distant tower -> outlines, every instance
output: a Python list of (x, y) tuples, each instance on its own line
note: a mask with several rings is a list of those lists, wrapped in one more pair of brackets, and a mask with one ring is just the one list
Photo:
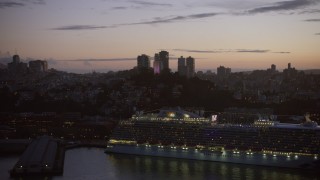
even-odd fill
[(185, 59), (182, 55), (179, 59), (178, 57), (178, 74), (181, 76), (186, 76), (186, 64)]
[(10, 63), (8, 63), (8, 68), (9, 72), (14, 73), (18, 73), (22, 74), (27, 72), (28, 68), (28, 67), (27, 63), (20, 62), (20, 58), (19, 55), (15, 55), (11, 58), (13, 58), (13, 61)]
[(154, 57), (154, 61), (153, 66), (154, 70), (154, 74), (159, 74), (163, 71), (164, 67), (164, 64), (162, 60), (161, 62), (160, 56), (157, 52)]
[(195, 62), (194, 57), (193, 59), (190, 55), (187, 59), (186, 57), (186, 69), (187, 77), (189, 78), (194, 77), (195, 71)]
[(169, 67), (169, 52), (165, 51), (162, 51), (160, 52), (159, 53), (160, 62), (161, 60), (163, 64), (163, 69), (167, 69), (168, 71)]
[(32, 72), (46, 72), (48, 70), (48, 66), (47, 61), (40, 60), (36, 60), (34, 61), (29, 61), (29, 70)]
[(276, 65), (272, 64), (271, 67), (271, 71), (274, 72), (276, 71)]
[(163, 68), (162, 62), (158, 60), (154, 60), (153, 66), (154, 72), (154, 74), (160, 74), (160, 73)]
[(226, 68), (226, 72), (225, 73), (226, 75), (230, 75), (231, 73), (231, 68)]
[(223, 66), (221, 66), (217, 68), (217, 76), (222, 77), (226, 76), (231, 74), (231, 68), (226, 68)]
[(291, 69), (291, 63), (288, 63), (288, 69)]
[(224, 66), (221, 66), (217, 68), (217, 76), (225, 76), (226, 71)]
[(146, 69), (150, 68), (150, 61), (149, 56), (148, 56), (144, 54), (143, 54), (137, 57), (137, 65), (138, 69)]
[(20, 63), (20, 59), (19, 55), (14, 55), (13, 58), (13, 63), (16, 64)]

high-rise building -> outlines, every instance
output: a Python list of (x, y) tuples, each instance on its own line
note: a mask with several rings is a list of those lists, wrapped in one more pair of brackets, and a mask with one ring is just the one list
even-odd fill
[(13, 63), (17, 64), (20, 63), (20, 59), (19, 55), (14, 55), (13, 58)]
[(194, 77), (195, 73), (195, 62), (194, 57), (193, 59), (190, 55), (188, 58), (184, 58), (182, 55), (179, 59), (178, 57), (178, 74), (181, 76), (186, 76), (188, 78)]
[(179, 59), (178, 57), (178, 74), (181, 76), (186, 76), (186, 64), (185, 59), (182, 55)]
[(186, 57), (186, 74), (188, 78), (194, 77), (195, 71), (195, 62), (194, 57), (193, 59), (190, 55), (187, 59)]
[(163, 71), (164, 67), (163, 61), (161, 61), (160, 56), (157, 52), (154, 57), (153, 70), (154, 68), (154, 74), (159, 74)]
[(272, 64), (271, 67), (271, 71), (274, 72), (276, 71), (276, 65)]
[(163, 63), (162, 62), (158, 60), (154, 60), (153, 66), (154, 72), (154, 74), (160, 74), (163, 68)]
[(231, 74), (231, 68), (227, 68), (223, 66), (221, 66), (217, 68), (217, 76), (222, 77), (226, 76)]
[(226, 68), (226, 75), (230, 75), (231, 73), (231, 68)]
[(144, 54), (143, 54), (137, 57), (137, 65), (138, 69), (149, 69), (150, 67), (150, 60), (149, 56), (148, 56)]
[(169, 70), (169, 52), (165, 51), (160, 51), (159, 54), (160, 61), (162, 61), (163, 65), (163, 69)]
[(293, 76), (297, 74), (299, 72), (293, 67), (291, 67), (291, 63), (288, 63), (288, 68), (283, 70), (283, 72), (287, 78), (288, 77)]
[(27, 63), (20, 62), (20, 58), (19, 55), (14, 55), (13, 57), (13, 61), (10, 63), (8, 63), (8, 68), (9, 72), (14, 73), (26, 73), (28, 68)]
[(36, 60), (34, 61), (29, 61), (29, 70), (32, 72), (44, 72), (48, 70), (48, 66), (47, 61), (40, 60)]

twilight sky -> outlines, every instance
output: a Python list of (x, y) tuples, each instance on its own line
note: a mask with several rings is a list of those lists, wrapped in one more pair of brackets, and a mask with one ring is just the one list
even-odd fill
[(7, 56), (9, 51), (12, 56), (16, 51), (23, 60), (34, 59), (44, 59), (49, 62), (49, 66), (57, 69), (78, 72), (102, 71), (124, 69), (132, 69), (136, 64), (136, 57), (141, 54), (146, 54), (152, 57), (161, 50), (167, 50), (170, 54), (170, 66), (175, 72), (178, 56), (193, 56), (196, 60), (196, 70), (205, 69), (215, 70), (218, 66), (222, 65), (236, 69), (267, 69), (272, 64), (276, 64), (278, 69), (286, 68), (288, 62), (298, 69), (311, 69), (320, 68), (320, 0), (187, 0), (56, 0), (0, 0), (0, 54), (2, 60)]

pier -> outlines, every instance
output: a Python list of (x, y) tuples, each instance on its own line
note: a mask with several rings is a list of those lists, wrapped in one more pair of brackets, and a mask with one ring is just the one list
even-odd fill
[(56, 140), (51, 137), (47, 136), (41, 136), (31, 142), (18, 161), (10, 172), (11, 177), (15, 177), (33, 175), (45, 176), (50, 175), (62, 175), (63, 173), (64, 158), (65, 150), (64, 146), (60, 141)]

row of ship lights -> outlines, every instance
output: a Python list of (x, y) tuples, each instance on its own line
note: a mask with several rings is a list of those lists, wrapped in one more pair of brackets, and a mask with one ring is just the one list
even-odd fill
[[(235, 150), (234, 152), (233, 150), (233, 154), (240, 154), (240, 151)], [(248, 155), (253, 155), (253, 152), (249, 151), (245, 153)], [(159, 145), (156, 147), (160, 148), (164, 148), (164, 146), (163, 145)], [(177, 149), (177, 147), (176, 146), (172, 146), (169, 148), (173, 149)], [(288, 154), (290, 153), (285, 153), (283, 154), (287, 154), (287, 158), (291, 158), (292, 157)], [(152, 146), (148, 144), (147, 144), (144, 146), (149, 148)], [(188, 150), (188, 147), (182, 147), (183, 150)], [(316, 155), (314, 155), (314, 159), (318, 159), (318, 156)], [(265, 153), (263, 153), (263, 156), (265, 157), (268, 155)], [(298, 155), (295, 155), (294, 158), (297, 159), (298, 159)], [(277, 154), (274, 154), (271, 156), (276, 157), (277, 157)], [(195, 151), (198, 151), (198, 149), (195, 149)], [(137, 145), (138, 147), (138, 144)]]
[[(264, 158), (265, 156), (266, 158), (267, 154), (272, 154), (273, 157), (277, 157), (277, 154), (284, 155), (288, 156), (287, 157), (287, 158), (291, 158), (291, 153), (274, 152), (270, 151), (271, 152), (263, 153)], [(253, 152), (250, 150), (245, 153), (248, 155), (253, 155)], [(239, 152), (237, 149), (233, 151), (233, 154), (240, 154), (240, 150)], [(181, 149), (184, 150), (188, 150), (189, 148), (185, 146), (182, 146)], [(175, 146), (169, 146), (171, 147), (169, 148), (174, 150), (178, 148)], [(145, 147), (150, 148), (151, 148), (151, 145), (149, 144), (145, 144)], [(159, 145), (156, 147), (163, 149), (164, 147), (163, 145)], [(298, 155), (297, 154), (293, 156), (295, 157), (293, 158), (298, 159)], [(314, 159), (318, 159), (318, 155), (314, 155)], [(196, 153), (198, 150), (196, 147), (195, 149)], [(139, 144), (136, 144), (136, 146), (139, 146)], [(213, 151), (215, 150), (210, 150)]]

